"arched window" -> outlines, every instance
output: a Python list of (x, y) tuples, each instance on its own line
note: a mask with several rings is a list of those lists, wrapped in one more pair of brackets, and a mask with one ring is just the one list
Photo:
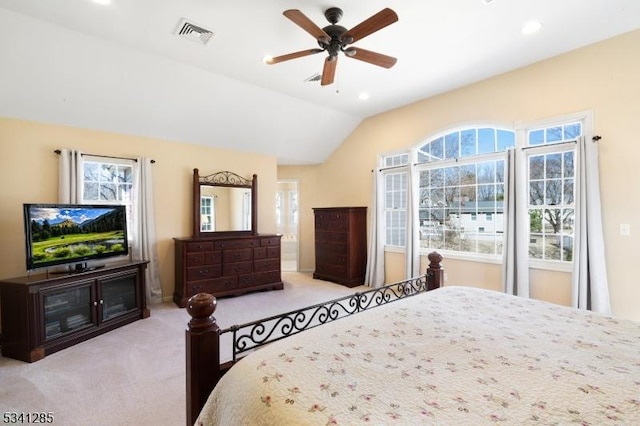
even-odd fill
[(420, 240), (421, 247), (440, 250), (491, 255), (498, 255), (502, 253), (505, 182), (505, 169), (504, 150), (515, 146), (515, 134), (514, 130), (483, 126), (462, 128), (436, 135), (417, 147), (418, 164), (416, 168), (419, 176), (418, 209)]
[(514, 130), (491, 126), (471, 126), (453, 129), (433, 135), (413, 148), (413, 157), (418, 162), (414, 165), (409, 164), (409, 155), (405, 154), (398, 165), (398, 154), (383, 157), (383, 164), (388, 167), (385, 180), (386, 224), (386, 244), (392, 246), (404, 246), (406, 231), (404, 218), (409, 207), (401, 202), (406, 199), (408, 168), (413, 167), (418, 176), (418, 186), (416, 195), (420, 244), (422, 248), (491, 255), (500, 255), (502, 250), (504, 185), (505, 168), (504, 153), (506, 149), (515, 146), (515, 134)]

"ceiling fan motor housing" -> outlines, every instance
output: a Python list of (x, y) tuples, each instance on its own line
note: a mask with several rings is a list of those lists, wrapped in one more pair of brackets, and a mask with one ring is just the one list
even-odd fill
[(348, 30), (346, 28), (336, 24), (332, 24), (323, 28), (323, 30), (326, 34), (330, 36), (330, 40), (328, 44), (318, 39), (319, 46), (327, 51), (330, 57), (335, 58), (344, 47), (347, 44), (343, 38), (343, 34)]

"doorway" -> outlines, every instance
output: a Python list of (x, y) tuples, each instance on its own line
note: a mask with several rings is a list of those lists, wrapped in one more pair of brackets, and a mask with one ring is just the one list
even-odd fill
[(299, 243), (299, 232), (298, 225), (299, 221), (298, 200), (298, 180), (280, 180), (277, 182), (276, 205), (276, 210), (277, 232), (282, 235), (281, 244), (281, 271), (298, 271)]

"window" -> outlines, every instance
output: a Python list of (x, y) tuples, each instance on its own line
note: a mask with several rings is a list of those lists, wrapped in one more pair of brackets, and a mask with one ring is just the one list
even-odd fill
[(407, 186), (408, 172), (400, 172), (398, 173), (389, 173), (385, 175), (385, 186), (386, 190), (385, 203), (386, 244), (393, 246), (405, 246), (406, 242), (407, 193)]
[(82, 202), (85, 204), (121, 204), (126, 206), (127, 214), (127, 229), (130, 240), (133, 238), (134, 232), (132, 232), (133, 216), (133, 200), (134, 168), (135, 160), (108, 159), (108, 161), (101, 157), (85, 155), (83, 163), (83, 197)]
[(215, 231), (214, 208), (214, 197), (210, 196), (201, 196), (200, 208), (201, 220), (201, 231)]
[(405, 167), (409, 165), (409, 153), (404, 152), (397, 154), (389, 155), (382, 158), (384, 178), (384, 218), (386, 226), (385, 244), (389, 246), (405, 247), (406, 241), (407, 193), (408, 188), (407, 184), (408, 174)]
[(535, 259), (561, 261), (571, 261), (573, 257), (573, 230), (575, 214), (574, 195), (575, 187), (574, 183), (575, 175), (574, 159), (575, 155), (575, 146), (572, 142), (582, 135), (582, 123), (571, 123), (551, 127), (532, 129), (527, 132), (527, 144), (532, 148), (527, 151), (529, 201), (528, 205), (529, 223), (529, 257)]
[[(394, 154), (382, 157), (384, 177), (386, 245), (401, 247), (406, 245), (407, 214), (417, 207), (418, 213), (420, 243), (423, 251), (436, 249), (454, 254), (465, 254), (497, 258), (502, 254), (504, 234), (504, 213), (506, 149), (518, 147), (525, 153), (527, 166), (525, 187), (517, 188), (519, 192), (528, 193), (529, 258), (539, 267), (554, 268), (562, 262), (571, 262), (573, 258), (575, 207), (574, 203), (575, 183), (575, 142), (591, 125), (590, 113), (582, 113), (520, 129), (517, 134), (514, 130), (489, 126), (464, 127), (437, 134), (416, 146), (411, 153)], [(407, 206), (409, 167), (417, 174), (419, 186), (415, 191), (416, 206)]]
[(419, 191), (419, 212), (421, 247), (459, 252), (498, 255), (502, 253), (502, 221), (496, 221), (490, 226), (481, 227), (471, 226), (472, 222), (477, 222), (479, 215), (502, 216), (503, 212), (505, 163), (502, 151), (515, 145), (515, 131), (483, 127), (457, 130), (434, 138), (417, 149), (419, 161), (423, 164), (418, 165), (420, 186)]

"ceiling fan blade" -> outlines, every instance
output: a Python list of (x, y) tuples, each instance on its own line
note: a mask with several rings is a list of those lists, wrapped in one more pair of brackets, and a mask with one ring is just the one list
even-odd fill
[(386, 68), (390, 68), (394, 66), (397, 61), (396, 57), (393, 57), (370, 51), (365, 49), (355, 47), (351, 47), (345, 51), (346, 56), (349, 57), (372, 64)]
[(275, 64), (286, 61), (318, 53), (323, 52), (323, 49), (316, 48), (314, 49), (310, 49), (291, 53), (271, 58), (266, 61), (267, 64)]
[(344, 44), (351, 44), (393, 23), (398, 21), (398, 16), (394, 11), (388, 8), (385, 8), (379, 12), (344, 33), (343, 38), (347, 42)]
[(295, 9), (291, 9), (283, 12), (283, 15), (288, 18), (311, 35), (318, 40), (328, 43), (331, 39), (329, 35), (312, 21), (305, 15), (299, 10)]
[(321, 80), (321, 86), (328, 85), (332, 84), (334, 81), (336, 69), (337, 61), (337, 57), (328, 56), (325, 60)]

